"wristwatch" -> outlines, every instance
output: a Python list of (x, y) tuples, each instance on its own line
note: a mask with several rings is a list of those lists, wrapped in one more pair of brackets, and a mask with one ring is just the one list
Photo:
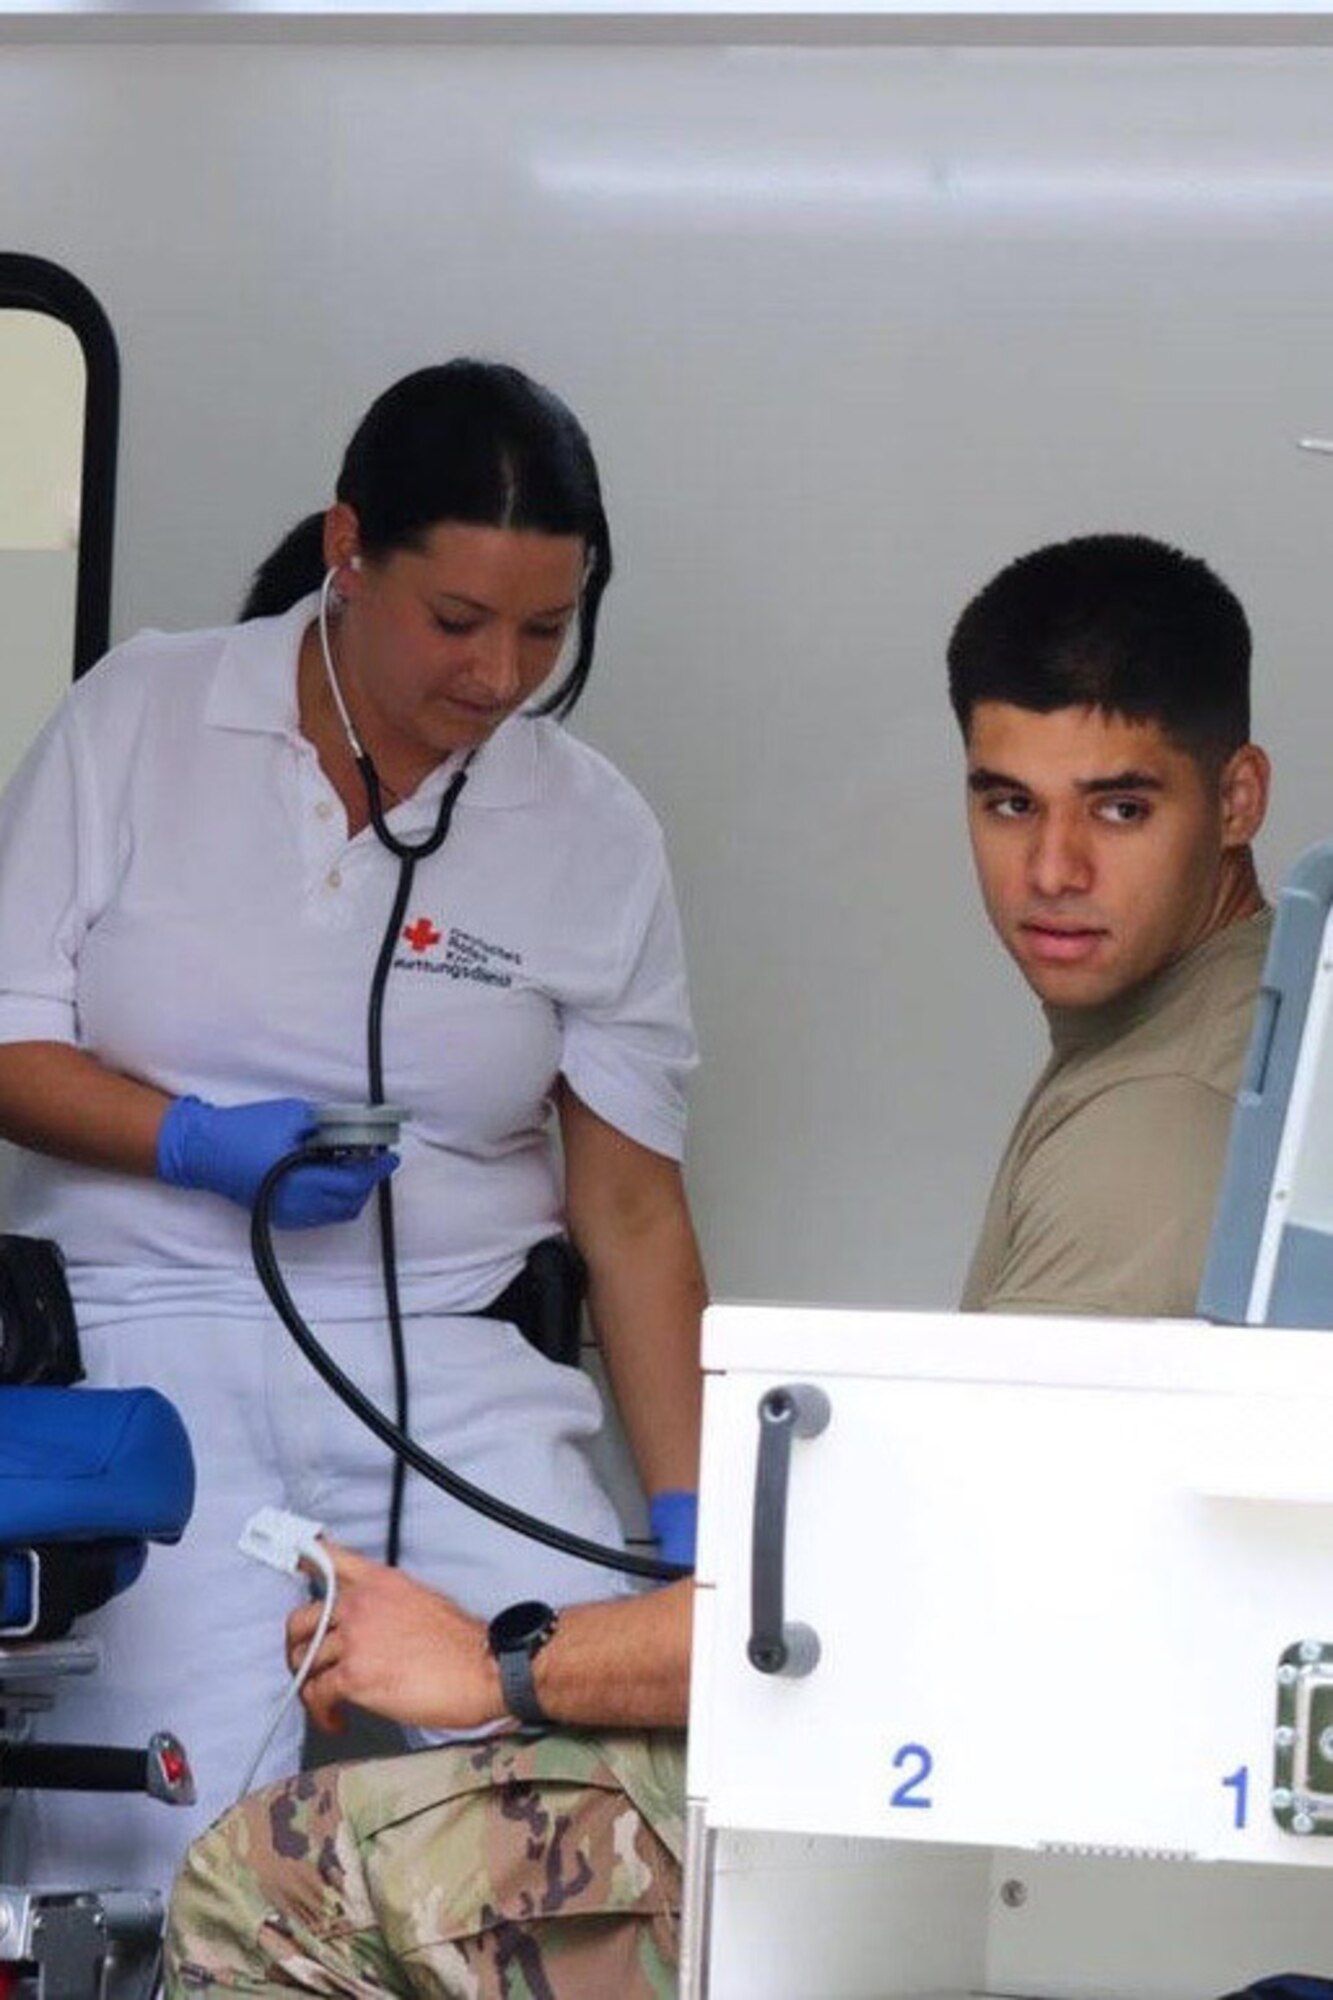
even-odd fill
[(550, 1721), (537, 1696), (532, 1669), (532, 1659), (550, 1640), (558, 1626), (558, 1613), (547, 1604), (535, 1600), (516, 1603), (499, 1612), (488, 1626), (488, 1647), (498, 1665), (507, 1711), (524, 1723), (542, 1724)]

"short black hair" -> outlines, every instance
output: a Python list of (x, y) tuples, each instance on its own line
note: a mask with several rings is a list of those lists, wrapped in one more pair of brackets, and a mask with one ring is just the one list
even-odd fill
[(1102, 533), (1044, 546), (1007, 564), (969, 603), (952, 631), (947, 654), (951, 704), (966, 738), (976, 704), (993, 700), (1044, 714), (1067, 707), (1089, 707), (1133, 721), (1155, 721), (1178, 747), (1204, 761), (1223, 759), (1249, 740), (1251, 635), (1245, 612), (1235, 594), (1202, 560), (1142, 534)]
[[(335, 495), (356, 511), (362, 551), (370, 558), (420, 546), (433, 527), (448, 522), (582, 537), (587, 551), (587, 570), (581, 596), (576, 654), (564, 681), (539, 705), (539, 712), (566, 716), (580, 696), (591, 667), (601, 600), (612, 571), (611, 542), (596, 463), (583, 426), (561, 399), (510, 364), (462, 357), (413, 372), (387, 389), (366, 412), (346, 449)], [(241, 610), (242, 619), (280, 614), (321, 583), (323, 514), (312, 514), (295, 526), (256, 570)]]

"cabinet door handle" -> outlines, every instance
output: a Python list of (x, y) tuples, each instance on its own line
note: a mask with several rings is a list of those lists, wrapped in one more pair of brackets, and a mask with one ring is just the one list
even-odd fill
[(792, 1438), (812, 1439), (825, 1429), (831, 1417), (831, 1401), (822, 1389), (812, 1384), (795, 1383), (768, 1390), (758, 1403), (759, 1439), (753, 1517), (751, 1596), (751, 1632), (746, 1651), (752, 1666), (760, 1673), (798, 1677), (810, 1674), (818, 1662), (821, 1647), (816, 1632), (804, 1624), (784, 1620), (786, 1522)]

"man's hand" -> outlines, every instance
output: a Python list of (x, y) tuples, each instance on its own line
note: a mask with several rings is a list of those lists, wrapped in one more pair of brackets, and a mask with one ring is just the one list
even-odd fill
[[(339, 1586), (334, 1618), (302, 1690), (302, 1701), (316, 1726), (332, 1733), (344, 1728), (343, 1704), (349, 1702), (399, 1723), (437, 1729), (471, 1729), (506, 1718), (497, 1665), (487, 1649), (487, 1627), (445, 1597), (395, 1570), (330, 1542), (326, 1545)], [(286, 1639), (288, 1664), (294, 1672), (304, 1657), (320, 1615), (319, 1603), (300, 1606), (288, 1619)]]

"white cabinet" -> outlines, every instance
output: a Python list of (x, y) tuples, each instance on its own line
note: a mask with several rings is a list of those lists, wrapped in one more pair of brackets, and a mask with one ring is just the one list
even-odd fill
[[(683, 1993), (724, 2000), (834, 2000), (834, 1996), (996, 1993), (1108, 2000), (1207, 2000), (1265, 1971), (1333, 1969), (1333, 1896), (1317, 1874), (1333, 1856), (1333, 1336), (1172, 1323), (997, 1319), (720, 1307), (709, 1314), (703, 1497), (689, 1779), (693, 1823)], [(759, 1671), (777, 1617), (812, 1634), (809, 1671)], [(785, 1508), (785, 1547), (754, 1547), (757, 1479), (769, 1486), (773, 1528)], [(815, 1413), (792, 1434), (792, 1397)], [(755, 1603), (775, 1581), (783, 1603)]]

